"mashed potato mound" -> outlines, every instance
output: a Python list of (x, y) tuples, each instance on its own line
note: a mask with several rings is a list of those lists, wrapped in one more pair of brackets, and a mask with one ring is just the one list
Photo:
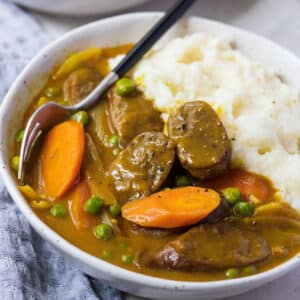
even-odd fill
[(229, 41), (202, 34), (196, 34), (172, 40), (160, 49), (155, 49), (143, 59), (135, 69), (133, 75), (136, 82), (144, 92), (147, 98), (152, 99), (155, 106), (164, 113), (165, 120), (169, 113), (184, 102), (199, 100), (207, 101), (217, 112), (223, 123), (232, 142), (232, 164), (266, 176), (271, 179), (275, 187), (279, 189), (282, 197), (298, 210), (300, 210), (300, 161), (300, 100), (297, 91), (281, 81), (275, 72), (267, 69), (243, 55), (240, 51), (234, 49)]

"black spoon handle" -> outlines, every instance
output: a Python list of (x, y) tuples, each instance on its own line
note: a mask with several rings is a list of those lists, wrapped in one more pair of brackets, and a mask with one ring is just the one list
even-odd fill
[(140, 59), (167, 30), (185, 13), (196, 0), (181, 0), (176, 2), (176, 4), (168, 10), (164, 16), (154, 25), (136, 45), (126, 56), (112, 71), (121, 77), (131, 69)]

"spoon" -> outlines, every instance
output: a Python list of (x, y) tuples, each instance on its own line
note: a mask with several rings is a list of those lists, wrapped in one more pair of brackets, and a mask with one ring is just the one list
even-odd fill
[(128, 72), (153, 45), (188, 9), (196, 0), (179, 0), (166, 13), (145, 35), (110, 73), (101, 81), (91, 93), (80, 102), (74, 105), (68, 106), (63, 106), (53, 102), (49, 102), (43, 105), (35, 111), (28, 121), (26, 125), (25, 131), (21, 146), (20, 155), (18, 174), (18, 178), (21, 184), (25, 184), (25, 171), (26, 163), (28, 163), (33, 149), (40, 136), (52, 127), (65, 119), (76, 111), (89, 108), (98, 101), (99, 97), (122, 76)]

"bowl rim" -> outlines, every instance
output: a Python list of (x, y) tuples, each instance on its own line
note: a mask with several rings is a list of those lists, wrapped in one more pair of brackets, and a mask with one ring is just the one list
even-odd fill
[(17, 4), (23, 7), (30, 9), (34, 11), (43, 13), (55, 16), (78, 17), (76, 18), (83, 17), (91, 17), (99, 15), (105, 16), (105, 15), (119, 11), (124, 11), (133, 7), (141, 5), (150, 0), (134, 0), (133, 4), (132, 1), (125, 5), (124, 6), (124, 1), (119, 1), (122, 2), (122, 5), (119, 4), (109, 8), (104, 9), (101, 7), (95, 9), (95, 4), (92, 9), (87, 9), (83, 11), (83, 12), (79, 10), (74, 8), (73, 10), (69, 3), (68, 8), (65, 5), (63, 8), (55, 6), (51, 6), (43, 1), (33, 0), (35, 1), (23, 0), (12, 0)]
[[(27, 202), (18, 189), (14, 177), (9, 171), (9, 166), (5, 163), (3, 138), (5, 130), (3, 118), (10, 105), (14, 95), (32, 67), (40, 64), (43, 56), (50, 54), (57, 44), (61, 43), (67, 39), (71, 39), (81, 33), (105, 24), (107, 22), (112, 20), (117, 21), (126, 18), (132, 21), (137, 17), (157, 18), (161, 16), (162, 12), (140, 12), (119, 15), (102, 19), (79, 27), (65, 34), (42, 49), (26, 66), (11, 86), (0, 106), (0, 173), (2, 176), (4, 184), (14, 201), (32, 227), (46, 240), (73, 259), (98, 271), (118, 279), (123, 280), (124, 279), (134, 284), (138, 284), (154, 288), (183, 290), (190, 291), (195, 291), (203, 289), (210, 291), (222, 288), (233, 288), (240, 285), (251, 285), (251, 283), (259, 281), (263, 283), (266, 283), (280, 277), (300, 265), (300, 252), (283, 263), (269, 270), (247, 277), (243, 277), (229, 280), (205, 281), (198, 282), (171, 280), (143, 274), (128, 270), (100, 259), (82, 250), (66, 240), (40, 220), (30, 207)], [(270, 46), (279, 48), (292, 58), (297, 60), (300, 64), (298, 57), (284, 48), (267, 39), (242, 29), (219, 22), (203, 18), (191, 16), (186, 19), (196, 19), (208, 24), (221, 26), (242, 34), (254, 37), (269, 43)]]

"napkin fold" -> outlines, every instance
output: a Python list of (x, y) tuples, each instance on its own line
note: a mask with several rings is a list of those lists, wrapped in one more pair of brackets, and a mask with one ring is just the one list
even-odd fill
[[(0, 300), (45, 299), (50, 300), (54, 299), (65, 300), (72, 299), (87, 300), (121, 300), (121, 293), (97, 280), (91, 278), (82, 273), (74, 266), (63, 258), (49, 243), (44, 240), (31, 228), (10, 197), (0, 179)], [(28, 61), (43, 47), (49, 42), (49, 38), (38, 24), (24, 11), (7, 0), (0, 0), (0, 100), (1, 102), (11, 84)]]

